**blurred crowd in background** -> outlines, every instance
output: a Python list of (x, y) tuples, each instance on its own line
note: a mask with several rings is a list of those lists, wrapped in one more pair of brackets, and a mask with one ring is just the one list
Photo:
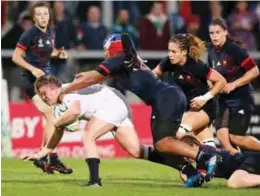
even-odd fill
[[(49, 3), (53, 10), (54, 21), (56, 33), (56, 46), (58, 49), (62, 47), (68, 50), (73, 49), (80, 51), (95, 50), (103, 50), (103, 41), (108, 34), (113, 33), (121, 33), (125, 32), (131, 35), (138, 49), (143, 50), (167, 51), (168, 40), (172, 34), (181, 33), (191, 33), (196, 35), (205, 41), (209, 41), (208, 29), (208, 25), (213, 17), (222, 17), (227, 20), (230, 32), (233, 37), (238, 38), (243, 42), (245, 48), (251, 51), (260, 51), (260, 1), (234, 1), (230, 2), (226, 1), (178, 1), (171, 3), (164, 1), (112, 1), (111, 14), (112, 21), (109, 23), (104, 12), (104, 3), (97, 1), (54, 1)], [(1, 1), (1, 9), (2, 19), (1, 23), (2, 35), (2, 49), (14, 49), (21, 34), (32, 26), (32, 21), (28, 13), (28, 9), (33, 2), (23, 1)], [(88, 69), (85, 65), (90, 65), (100, 61), (102, 59), (93, 60), (81, 59), (68, 66), (67, 61), (56, 60), (52, 62), (53, 70), (53, 74), (59, 76), (65, 83), (72, 79), (75, 72)], [(8, 82), (11, 100), (21, 100), (22, 96), (18, 89), (19, 83), (18, 79), (20, 71), (12, 62), (10, 58), (2, 58), (4, 76)], [(259, 87), (259, 79), (254, 86)], [(151, 65), (157, 64), (154, 61)]]

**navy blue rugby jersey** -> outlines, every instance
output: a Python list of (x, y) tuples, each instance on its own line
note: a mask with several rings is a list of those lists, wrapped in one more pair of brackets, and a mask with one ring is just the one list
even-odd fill
[(152, 105), (155, 101), (159, 93), (166, 88), (175, 88), (179, 90), (181, 89), (177, 86), (172, 86), (168, 84), (163, 82), (154, 76), (153, 72), (142, 62), (137, 63), (133, 68), (129, 69), (127, 66), (129, 65), (125, 63), (125, 56), (122, 52), (122, 54), (116, 56), (105, 60), (98, 66), (97, 71), (101, 74), (105, 76), (109, 75), (116, 79), (119, 87), (122, 89), (131, 91), (138, 96), (148, 105)]
[(207, 81), (210, 76), (211, 72), (212, 74), (212, 69), (207, 66), (206, 64), (201, 61), (196, 61), (189, 58), (187, 59), (186, 63), (182, 66), (176, 65), (171, 63), (169, 57), (164, 57), (159, 64), (160, 67), (163, 73), (168, 72), (168, 76), (166, 79), (167, 82), (171, 84), (177, 83), (182, 89), (186, 96), (188, 101), (189, 101), (195, 97), (203, 95), (209, 91), (209, 87)]
[(34, 26), (31, 27), (31, 28), (22, 34), (17, 44), (17, 48), (18, 47), (25, 51), (25, 60), (32, 65), (43, 70), (46, 70), (46, 67), (50, 67), (50, 64), (51, 54), (53, 50), (54, 46), (54, 42), (55, 34), (53, 29), (48, 28), (46, 32), (41, 31), (38, 27)]
[[(226, 79), (228, 83), (232, 82), (238, 79), (244, 75), (247, 71), (257, 65), (252, 58), (248, 54), (246, 50), (241, 48), (234, 43), (230, 41), (226, 41), (222, 48), (216, 48), (210, 44), (208, 56), (209, 65), (213, 68), (217, 70)], [(240, 87), (228, 94), (221, 94), (220, 101), (226, 102), (227, 104), (231, 105), (235, 104), (252, 103), (254, 102), (253, 97), (253, 92), (251, 84), (247, 84)]]

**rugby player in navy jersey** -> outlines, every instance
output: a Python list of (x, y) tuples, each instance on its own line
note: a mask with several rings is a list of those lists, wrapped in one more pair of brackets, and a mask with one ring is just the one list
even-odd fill
[(253, 91), (250, 82), (259, 76), (259, 70), (255, 62), (248, 54), (246, 50), (241, 48), (236, 42), (232, 40), (228, 34), (228, 29), (226, 23), (223, 19), (215, 18), (209, 26), (209, 31), (212, 44), (210, 46), (208, 55), (209, 65), (223, 75), (227, 81), (227, 83), (222, 92), (219, 98), (220, 113), (216, 119), (216, 124), (217, 134), (224, 148), (234, 153), (238, 150), (232, 147), (231, 143), (244, 149), (260, 151), (260, 142), (252, 136), (245, 136), (247, 129), (248, 131), (254, 105)]
[[(50, 58), (65, 58), (68, 56), (64, 50), (59, 50), (59, 51), (54, 48), (54, 31), (52, 28), (52, 20), (50, 13), (50, 9), (48, 4), (42, 2), (38, 2), (33, 4), (31, 8), (31, 17), (34, 22), (34, 26), (33, 26), (22, 34), (18, 42), (16, 47), (12, 58), (13, 62), (23, 69), (22, 74), (23, 80), (21, 81), (21, 85), (26, 94), (30, 97), (37, 108), (41, 111), (44, 116), (46, 120), (46, 124), (44, 129), (43, 138), (43, 147), (46, 143), (46, 142), (51, 135), (55, 128), (52, 121), (52, 108), (46, 105), (34, 91), (34, 84), (35, 80), (41, 76), (46, 74), (50, 74)], [(54, 152), (49, 155), (49, 162), (46, 156), (41, 160), (34, 162), (35, 166), (41, 168), (44, 172), (49, 173), (53, 173), (53, 169), (61, 173), (65, 173), (67, 174), (72, 173), (72, 169), (66, 167), (59, 159), (57, 153)]]
[(77, 74), (76, 80), (69, 85), (64, 90), (64, 92), (71, 92), (102, 81), (108, 76), (114, 76), (117, 81), (119, 86), (134, 93), (138, 96), (148, 105), (152, 107), (155, 120), (152, 123), (152, 133), (155, 149), (160, 152), (169, 153), (192, 158), (198, 163), (205, 163), (207, 172), (205, 179), (208, 182), (212, 177), (218, 161), (218, 157), (214, 154), (201, 154), (201, 151), (197, 150), (194, 151), (191, 147), (175, 138), (176, 133), (178, 129), (184, 112), (186, 108), (186, 99), (181, 89), (177, 86), (172, 86), (157, 79), (152, 72), (140, 59), (137, 55), (131, 38), (126, 34), (116, 34), (114, 35), (110, 35), (104, 42), (105, 53), (104, 51), (105, 60), (94, 70)]
[[(180, 138), (187, 132), (193, 131), (204, 143), (215, 147), (213, 136), (213, 132), (210, 128), (213, 121), (216, 116), (217, 110), (217, 103), (214, 97), (222, 90), (226, 83), (225, 79), (216, 71), (206, 65), (202, 60), (204, 56), (206, 48), (202, 40), (194, 35), (188, 34), (178, 34), (171, 37), (168, 46), (168, 56), (163, 59), (153, 71), (155, 75), (159, 77), (168, 71), (168, 77), (167, 82), (171, 84), (177, 83), (182, 89), (186, 96), (188, 104), (188, 110), (184, 116), (178, 132), (177, 133), (178, 138)], [(208, 85), (208, 80), (213, 84), (211, 90)]]
[[(227, 186), (230, 188), (240, 188), (253, 187), (260, 186), (260, 152), (244, 152), (240, 153), (232, 154), (230, 152), (223, 149), (218, 149), (210, 147), (211, 146), (201, 145), (200, 141), (195, 137), (190, 135), (186, 135), (181, 140), (189, 144), (195, 148), (199, 148), (206, 152), (216, 152), (220, 156), (222, 160), (220, 164), (216, 168), (214, 177), (219, 178), (223, 178), (227, 179)], [(181, 173), (180, 172), (182, 180), (186, 181), (186, 176)]]

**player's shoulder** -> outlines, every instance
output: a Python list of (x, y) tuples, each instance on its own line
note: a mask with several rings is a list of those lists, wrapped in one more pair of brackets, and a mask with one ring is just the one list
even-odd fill
[(246, 50), (241, 47), (237, 44), (231, 41), (226, 41), (224, 48), (223, 48), (226, 53), (234, 55), (240, 54), (242, 52), (246, 52)]
[(35, 26), (34, 25), (26, 31), (24, 32), (31, 35), (35, 35), (35, 34), (39, 33), (39, 29)]
[(117, 64), (124, 63), (125, 57), (125, 56), (123, 53), (106, 59), (103, 59), (105, 60), (101, 63), (105, 65), (110, 65), (110, 64), (114, 65)]
[(65, 94), (63, 98), (63, 101), (62, 102), (67, 104), (72, 101), (78, 100), (80, 96), (81, 95), (76, 93), (72, 93), (70, 94)]
[(30, 38), (30, 39), (34, 37), (36, 34), (37, 36), (38, 30), (37, 32), (37, 27), (33, 26), (31, 28), (23, 32), (21, 36), (22, 37)]

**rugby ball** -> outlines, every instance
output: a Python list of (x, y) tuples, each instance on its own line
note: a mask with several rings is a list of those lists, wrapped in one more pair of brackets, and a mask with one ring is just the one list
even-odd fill
[[(65, 103), (60, 103), (62, 104), (56, 104), (54, 107), (54, 119), (56, 119), (60, 117), (63, 113), (67, 111), (68, 107)], [(74, 132), (78, 130), (79, 130), (80, 124), (79, 125), (79, 121), (80, 120), (77, 119), (73, 120), (74, 121), (68, 123), (64, 126), (65, 130), (70, 132)]]

